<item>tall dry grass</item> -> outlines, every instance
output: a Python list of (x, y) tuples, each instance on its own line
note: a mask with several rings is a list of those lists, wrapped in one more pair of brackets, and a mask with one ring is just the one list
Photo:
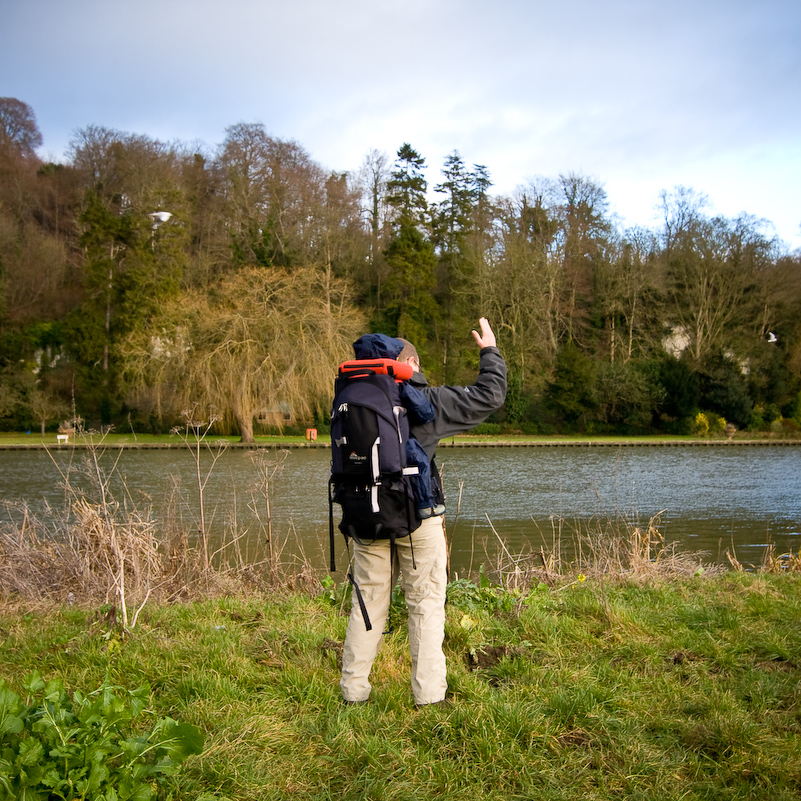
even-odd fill
[[(795, 572), (801, 572), (801, 551), (794, 553), (792, 551), (777, 553), (775, 543), (769, 543), (763, 552), (760, 564), (757, 568), (762, 572), (776, 574)], [(747, 566), (742, 564), (736, 554), (733, 546), (726, 551), (726, 556), (732, 568), (738, 572), (743, 572), (749, 569), (753, 569), (757, 566), (751, 565)]]
[(597, 518), (572, 524), (561, 518), (552, 518), (550, 534), (543, 534), (541, 543), (517, 553), (512, 553), (488, 517), (490, 528), (500, 547), (490, 551), (485, 542), (483, 570), (489, 579), (508, 591), (524, 591), (540, 583), (555, 587), (574, 581), (576, 576), (619, 582), (644, 584), (651, 581), (684, 579), (692, 576), (721, 574), (727, 568), (710, 560), (707, 551), (681, 551), (676, 542), (666, 542), (660, 530), (660, 515), (655, 515), (645, 523), (609, 518)]
[[(49, 507), (38, 517), (24, 501), (6, 502), (7, 519), (0, 523), (0, 598), (86, 605), (108, 603), (126, 631), (135, 628), (141, 610), (149, 600), (167, 603), (202, 596), (227, 594), (247, 589), (320, 591), (320, 579), (305, 554), (286, 556), (292, 532), (277, 536), (270, 521), (270, 480), (278, 473), (286, 454), (254, 453), (258, 477), (251, 503), (262, 531), (256, 537), (238, 527), (235, 512), (227, 525), (221, 541), (213, 549), (205, 519), (184, 521), (179, 510), (185, 505), (181, 488), (174, 481), (163, 519), (157, 520), (151, 505), (138, 503), (128, 491), (122, 478), (116, 474), (120, 453), (110, 457), (104, 450), (102, 437), (95, 440), (87, 433), (83, 455), (60, 474), (66, 502), (61, 510)], [(215, 458), (206, 472), (200, 470), (200, 449), (205, 447), (202, 435), (186, 442), (194, 451), (198, 467), (196, 501), (203, 507), (203, 491), (217, 462)], [(111, 487), (122, 485), (119, 499)], [(267, 507), (266, 519), (259, 512), (259, 505)]]

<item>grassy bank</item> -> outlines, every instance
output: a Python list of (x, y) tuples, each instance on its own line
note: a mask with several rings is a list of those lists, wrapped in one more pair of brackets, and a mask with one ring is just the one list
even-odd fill
[[(124, 433), (90, 434), (71, 435), (66, 444), (58, 444), (56, 433), (47, 433), (44, 437), (38, 432), (0, 432), (0, 447), (40, 448), (44, 447), (66, 449), (74, 446), (83, 447), (95, 445), (101, 442), (104, 447), (116, 448), (131, 447), (194, 447), (197, 442), (195, 438), (189, 438), (181, 434), (165, 434), (161, 435)], [(304, 445), (309, 444), (305, 436), (293, 435), (265, 435), (256, 437), (253, 445), (260, 447), (280, 447)], [(226, 446), (237, 446), (241, 444), (238, 436), (204, 436), (200, 438), (207, 444), (217, 444)], [(321, 445), (325, 440), (322, 436), (319, 441)]]
[[(801, 445), (801, 436), (743, 432), (739, 432), (731, 437), (724, 434), (705, 436), (654, 435), (630, 436), (602, 435), (561, 435), (557, 436), (510, 434), (468, 434), (460, 435), (441, 441), (441, 447), (477, 444), (512, 445), (545, 445), (554, 444), (577, 445), (615, 445), (638, 444), (646, 445), (751, 444)], [(194, 447), (197, 441), (178, 434), (159, 435), (126, 433), (84, 434), (70, 438), (66, 444), (58, 444), (56, 433), (48, 433), (43, 437), (37, 432), (0, 432), (0, 448), (45, 448), (62, 449), (91, 447), (101, 442), (105, 448), (177, 448)], [(202, 438), (207, 446), (262, 448), (328, 447), (330, 443), (327, 432), (320, 431), (314, 441), (300, 435), (258, 435), (252, 443), (243, 444), (237, 436), (223, 436), (209, 435)]]
[(523, 594), (461, 581), (450, 586), (445, 645), (453, 703), (449, 708), (414, 709), (409, 686), (408, 644), (400, 598), (395, 609), (396, 631), (387, 637), (375, 667), (373, 698), (365, 707), (343, 707), (339, 701), (337, 664), (345, 631), (348, 602), (340, 585), (313, 596), (300, 592), (249, 594), (144, 608), (134, 632), (122, 636), (110, 608), (4, 606), (0, 615), (0, 672), (20, 694), (23, 677), (34, 668), (74, 690), (91, 691), (105, 678), (128, 689), (149, 682), (151, 711), (199, 726), (206, 734), (206, 751), (189, 759), (173, 782), (175, 798), (260, 799), (608, 799), (797, 799), (801, 793), (801, 578), (800, 574), (730, 573), (632, 585), (597, 576), (549, 587), (540, 584)]

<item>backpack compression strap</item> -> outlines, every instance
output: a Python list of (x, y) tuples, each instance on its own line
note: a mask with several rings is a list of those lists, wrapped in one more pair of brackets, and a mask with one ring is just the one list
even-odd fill
[(385, 374), (394, 378), (396, 382), (400, 382), (411, 379), (414, 371), (411, 365), (391, 359), (348, 360), (339, 366), (339, 377), (360, 378), (378, 374)]

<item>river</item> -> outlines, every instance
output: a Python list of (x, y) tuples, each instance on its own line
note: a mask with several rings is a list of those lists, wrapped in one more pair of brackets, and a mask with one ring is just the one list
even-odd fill
[[(710, 561), (725, 561), (725, 549), (733, 547), (742, 564), (758, 564), (766, 547), (772, 543), (780, 551), (797, 550), (801, 544), (801, 446), (630, 447), (609, 445), (577, 448), (441, 448), (438, 459), (446, 487), (452, 568), (463, 571), (496, 553), (500, 546), (493, 527), (511, 553), (553, 546), (554, 532), (591, 527), (601, 528), (613, 520), (620, 526), (642, 525), (658, 514), (661, 536), (687, 550), (706, 552)], [(219, 541), (237, 532), (252, 551), (265, 539), (268, 494), (275, 541), (288, 540), (287, 553), (301, 550), (316, 564), (325, 565), (328, 537), (327, 478), (330, 454), (324, 449), (250, 451), (231, 448), (215, 462), (205, 453), (201, 462), (206, 521)], [(185, 450), (131, 450), (105, 452), (99, 460), (114, 499), (132, 509), (150, 509), (158, 521), (178, 517), (191, 531), (199, 528), (198, 480), (192, 454)], [(2, 521), (19, 515), (18, 500), (45, 519), (64, 508), (69, 497), (63, 481), (97, 499), (97, 483), (85, 475), (87, 453), (81, 450), (63, 449), (56, 451), (0, 451), (0, 494)], [(271, 478), (267, 495), (264, 490), (264, 469)]]

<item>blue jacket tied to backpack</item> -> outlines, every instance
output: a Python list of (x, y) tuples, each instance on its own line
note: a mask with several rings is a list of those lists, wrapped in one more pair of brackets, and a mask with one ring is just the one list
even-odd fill
[(403, 343), (401, 340), (379, 333), (366, 334), (361, 337), (353, 344), (354, 354), (355, 358), (361, 360), (381, 358), (397, 359), (404, 347)]

